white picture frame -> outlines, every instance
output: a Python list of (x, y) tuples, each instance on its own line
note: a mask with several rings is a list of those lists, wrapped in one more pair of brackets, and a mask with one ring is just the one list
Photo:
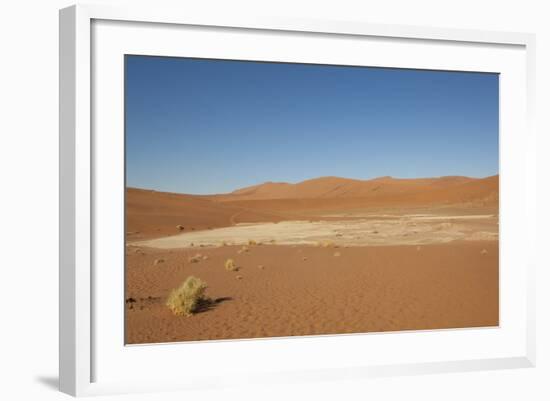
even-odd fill
[[(532, 127), (535, 38), (531, 34), (371, 24), (359, 21), (334, 21), (294, 20), (290, 18), (246, 18), (231, 16), (186, 14), (185, 10), (167, 10), (152, 8), (114, 8), (107, 6), (79, 5), (60, 10), (60, 390), (74, 396), (115, 393), (205, 388), (243, 384), (255, 384), (460, 371), (530, 367), (535, 365), (534, 272), (535, 198), (535, 135)], [(500, 227), (505, 239), (511, 227), (521, 229), (521, 239), (517, 247), (504, 255), (518, 276), (505, 276), (500, 285), (518, 286), (513, 299), (516, 309), (504, 326), (492, 331), (463, 330), (459, 333), (461, 344), (475, 343), (477, 338), (486, 337), (486, 343), (494, 342), (498, 333), (513, 333), (495, 349), (461, 354), (460, 346), (449, 360), (421, 359), (412, 354), (403, 360), (381, 357), (361, 363), (362, 353), (337, 360), (335, 351), (346, 342), (362, 347), (369, 342), (381, 342), (383, 338), (392, 338), (392, 347), (414, 336), (415, 344), (435, 344), (441, 336), (455, 336), (455, 331), (411, 333), (409, 337), (388, 334), (363, 336), (323, 336), (289, 339), (206, 342), (197, 349), (187, 346), (186, 352), (231, 358), (248, 353), (258, 355), (297, 355), (294, 343), (309, 353), (312, 363), (297, 363), (296, 369), (286, 369), (284, 356), (269, 369), (253, 371), (244, 367), (237, 378), (221, 370), (214, 373), (199, 373), (183, 378), (158, 376), (154, 378), (134, 380), (112, 373), (123, 368), (119, 359), (100, 356), (101, 363), (96, 363), (97, 355), (116, 348), (119, 355), (128, 354), (129, 365), (139, 358), (155, 358), (156, 363), (174, 358), (168, 349), (177, 345), (158, 345), (145, 348), (125, 348), (116, 337), (111, 349), (107, 337), (97, 334), (121, 315), (106, 316), (94, 295), (104, 276), (94, 272), (98, 258), (110, 257), (108, 253), (97, 255), (94, 244), (103, 211), (97, 209), (96, 191), (106, 193), (95, 178), (101, 169), (111, 169), (118, 149), (104, 142), (97, 144), (94, 139), (94, 130), (115, 120), (107, 118), (103, 124), (93, 118), (103, 118), (99, 106), (92, 101), (95, 89), (92, 82), (95, 70), (110, 66), (100, 61), (124, 51), (124, 32), (133, 29), (131, 36), (139, 36), (139, 30), (152, 28), (141, 45), (146, 54), (155, 54), (159, 39), (187, 27), (211, 30), (219, 37), (231, 32), (246, 35), (262, 34), (265, 40), (281, 34), (288, 38), (308, 36), (302, 42), (295, 40), (297, 52), (301, 43), (317, 36), (347, 40), (385, 40), (388, 46), (393, 42), (405, 41), (405, 46), (432, 45), (442, 52), (445, 46), (454, 46), (457, 53), (473, 48), (485, 63), (484, 70), (501, 73), (510, 78), (504, 85), (512, 85), (524, 95), (507, 104), (511, 86), (501, 95), (501, 114), (506, 134), (501, 142), (502, 198), (508, 223)], [(435, 64), (433, 59), (418, 57), (416, 68), (445, 69), (450, 60)], [(119, 295), (109, 292), (101, 304), (108, 304)], [(468, 71), (468, 63), (455, 62), (454, 68)], [(321, 363), (314, 358), (322, 348), (327, 353)], [(100, 367), (108, 364), (112, 372), (104, 378)], [(113, 97), (114, 109), (120, 110), (119, 97)], [(487, 56), (489, 49), (495, 49), (495, 57)], [(120, 94), (122, 87), (110, 86)], [(437, 51), (427, 46), (426, 54)], [(238, 52), (239, 44), (235, 44), (233, 51)], [(158, 53), (171, 52), (168, 47)]]

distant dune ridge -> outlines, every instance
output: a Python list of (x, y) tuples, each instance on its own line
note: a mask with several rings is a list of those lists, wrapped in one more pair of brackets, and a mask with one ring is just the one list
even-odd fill
[(361, 198), (376, 197), (386, 195), (398, 197), (404, 195), (408, 196), (416, 194), (426, 199), (431, 197), (435, 201), (447, 199), (451, 201), (482, 199), (493, 196), (498, 196), (498, 183), (499, 175), (484, 178), (480, 179), (458, 176), (448, 176), (436, 178), (404, 179), (393, 178), (388, 176), (367, 180), (360, 180), (336, 177), (323, 177), (307, 180), (296, 184), (267, 182), (262, 184), (236, 190), (223, 198), (227, 200), (231, 198), (235, 200), (277, 199), (330, 198)]
[(269, 182), (236, 190), (228, 194), (210, 195), (200, 195), (178, 194), (131, 188), (126, 189), (126, 225), (127, 235), (148, 238), (172, 234), (176, 231), (184, 232), (231, 226), (238, 223), (273, 222), (292, 220), (307, 220), (337, 212), (371, 208), (459, 206), (469, 208), (489, 208), (498, 211), (499, 175), (483, 178), (472, 178), (459, 176), (413, 179), (403, 179), (384, 177), (368, 180), (360, 180), (335, 177), (321, 177), (294, 184)]

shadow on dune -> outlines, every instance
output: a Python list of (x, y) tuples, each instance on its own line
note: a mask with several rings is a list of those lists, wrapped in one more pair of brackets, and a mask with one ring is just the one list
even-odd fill
[(228, 297), (219, 297), (221, 298), (211, 299), (203, 299), (199, 301), (194, 313), (200, 313), (207, 312), (213, 309), (218, 305), (222, 303), (228, 301), (230, 301), (234, 298)]

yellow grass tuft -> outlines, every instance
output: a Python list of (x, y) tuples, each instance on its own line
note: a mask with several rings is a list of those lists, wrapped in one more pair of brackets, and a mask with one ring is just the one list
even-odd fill
[(235, 263), (233, 259), (227, 259), (225, 263), (225, 269), (229, 271), (238, 271), (239, 268), (238, 267)]
[(190, 316), (195, 312), (199, 302), (204, 299), (204, 294), (207, 287), (207, 283), (193, 276), (189, 276), (178, 288), (172, 290), (167, 300), (166, 304), (175, 315), (181, 315)]
[(252, 246), (257, 245), (257, 242), (255, 240), (249, 239), (248, 241), (248, 245)]

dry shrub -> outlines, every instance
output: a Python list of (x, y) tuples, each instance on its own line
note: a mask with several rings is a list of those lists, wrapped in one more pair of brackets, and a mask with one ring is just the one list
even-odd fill
[(193, 256), (188, 258), (188, 261), (191, 263), (198, 263), (202, 259), (202, 255), (201, 254), (197, 254)]
[(177, 225), (176, 227), (179, 231), (183, 231), (184, 230), (184, 226), (180, 225)]
[(165, 262), (165, 260), (161, 258), (162, 259), (158, 259), (154, 260), (154, 265), (157, 265)]
[(227, 259), (225, 263), (225, 269), (229, 271), (238, 271), (239, 268), (238, 267), (235, 263), (233, 259)]
[(249, 239), (248, 241), (248, 245), (252, 246), (257, 245), (257, 242), (255, 240)]
[(166, 304), (175, 315), (180, 315), (191, 316), (195, 311), (200, 301), (205, 299), (204, 294), (207, 287), (207, 283), (193, 276), (189, 276), (178, 288), (172, 290), (167, 300)]

